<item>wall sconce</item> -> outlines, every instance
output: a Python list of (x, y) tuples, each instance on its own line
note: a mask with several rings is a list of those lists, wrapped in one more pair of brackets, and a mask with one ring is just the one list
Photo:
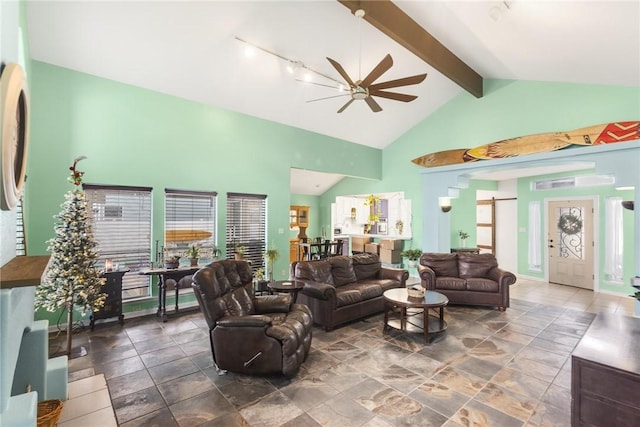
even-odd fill
[(449, 197), (439, 197), (439, 205), (442, 211), (446, 213), (450, 211), (452, 207), (451, 206), (451, 198)]

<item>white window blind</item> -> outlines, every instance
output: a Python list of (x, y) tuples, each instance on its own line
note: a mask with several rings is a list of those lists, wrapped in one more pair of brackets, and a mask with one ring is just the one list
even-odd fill
[(623, 235), (622, 198), (618, 197), (610, 197), (606, 199), (605, 224), (605, 230), (606, 234), (605, 239), (605, 264), (604, 271), (606, 280), (617, 283), (623, 283)]
[(26, 239), (24, 229), (24, 221), (23, 196), (18, 201), (16, 205), (16, 256), (21, 256), (26, 255)]
[(149, 276), (135, 274), (140, 270), (149, 268), (151, 261), (151, 188), (95, 185), (85, 184), (84, 189), (87, 197), (92, 223), (92, 231), (98, 244), (99, 260), (110, 259), (122, 269), (126, 268), (131, 271), (123, 276), (123, 299), (142, 297), (150, 295), (150, 283)]
[(266, 195), (259, 195), (235, 193), (227, 193), (227, 213), (226, 236), (226, 253), (228, 258), (233, 258), (236, 245), (245, 246), (247, 250), (244, 258), (251, 261), (252, 269), (264, 268), (264, 260), (263, 256), (266, 245)]
[(216, 227), (216, 192), (200, 192), (181, 190), (165, 189), (165, 248), (168, 255), (178, 255), (182, 257), (189, 246), (197, 246), (201, 248), (201, 258), (209, 258), (213, 256), (213, 251), (216, 247), (216, 237), (215, 233)]

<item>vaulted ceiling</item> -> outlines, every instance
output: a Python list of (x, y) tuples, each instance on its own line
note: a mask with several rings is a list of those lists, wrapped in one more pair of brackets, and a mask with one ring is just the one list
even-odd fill
[[(352, 142), (378, 148), (385, 147), (458, 94), (474, 97), (405, 46), (368, 22), (355, 17), (348, 8), (358, 1), (309, 0), (291, 1), (46, 1), (27, 2), (27, 21), (32, 59), (319, 133)], [(586, 83), (631, 86), (640, 86), (640, 1), (511, 0), (507, 1), (394, 1), (397, 6), (482, 78)], [(350, 97), (330, 87), (343, 79), (325, 57), (338, 61), (353, 79), (368, 74), (388, 53), (393, 57), (393, 66), (379, 78), (379, 82), (425, 73), (428, 77), (420, 84), (398, 88), (393, 91), (419, 96), (416, 100), (408, 103), (381, 98), (376, 99), (383, 111), (374, 114), (364, 101), (355, 101), (342, 114), (336, 112)], [(251, 58), (245, 56), (246, 45), (239, 38), (259, 47)], [(287, 70), (288, 60), (305, 64), (291, 75)], [(311, 83), (302, 81), (310, 68)], [(313, 102), (308, 101), (337, 95), (341, 96)]]

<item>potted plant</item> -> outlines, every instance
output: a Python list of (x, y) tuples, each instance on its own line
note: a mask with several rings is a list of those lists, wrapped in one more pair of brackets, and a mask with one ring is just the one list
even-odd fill
[(273, 273), (275, 261), (279, 258), (279, 253), (277, 249), (273, 247), (266, 250), (264, 255), (267, 262), (268, 267), (269, 281), (273, 281)]
[(408, 266), (413, 268), (416, 267), (418, 261), (422, 253), (422, 249), (406, 249), (401, 252), (401, 255), (409, 260)]
[(469, 238), (469, 234), (467, 232), (460, 230), (459, 229), (458, 235), (459, 233), (461, 247), (464, 248), (466, 247), (466, 239)]
[(247, 250), (246, 246), (236, 244), (234, 248), (234, 259), (237, 260), (243, 260)]
[(166, 269), (173, 269), (178, 268), (179, 264), (180, 256), (174, 255), (168, 255), (170, 256), (166, 256), (164, 260), (164, 264)]
[(199, 257), (200, 255), (200, 247), (196, 245), (194, 245), (189, 247), (185, 253), (185, 256), (189, 258), (190, 259), (190, 263), (192, 267), (197, 266)]

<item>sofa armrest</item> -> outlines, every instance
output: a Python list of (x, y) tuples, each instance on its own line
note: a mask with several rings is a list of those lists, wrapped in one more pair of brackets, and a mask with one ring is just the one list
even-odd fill
[(418, 264), (418, 271), (421, 281), (422, 287), (428, 290), (436, 290), (436, 275), (434, 271), (430, 267), (422, 265), (423, 264)]
[(500, 288), (507, 287), (515, 283), (516, 281), (516, 276), (512, 273), (501, 269), (497, 267), (493, 267), (495, 268), (490, 269), (488, 273), (488, 278), (497, 282)]
[(292, 300), (290, 295), (269, 295), (267, 296), (263, 296), (257, 297), (253, 299), (254, 309), (257, 314), (268, 313), (286, 313), (290, 312)]
[(336, 298), (336, 290), (334, 286), (326, 283), (321, 282), (305, 281), (304, 288), (300, 291), (306, 296), (322, 300), (328, 300)]
[(379, 271), (379, 277), (382, 279), (389, 279), (398, 281), (404, 287), (409, 277), (409, 274), (407, 270), (398, 268), (381, 267)]
[(271, 325), (271, 319), (269, 316), (257, 315), (250, 315), (246, 316), (227, 316), (219, 319), (216, 326), (225, 327), (262, 327)]

